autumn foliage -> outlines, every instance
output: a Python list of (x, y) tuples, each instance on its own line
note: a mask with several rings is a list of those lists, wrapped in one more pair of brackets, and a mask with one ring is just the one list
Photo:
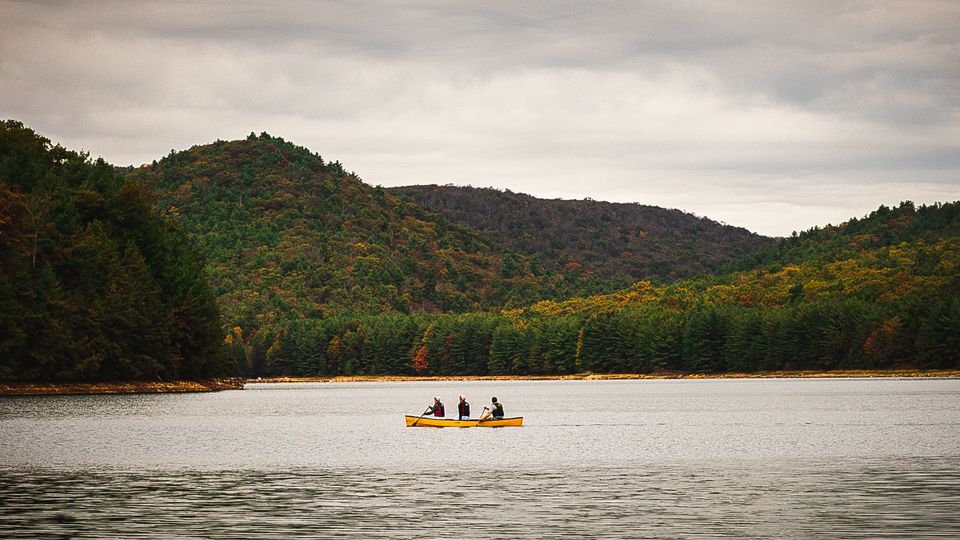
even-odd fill
[(593, 279), (597, 286), (610, 290), (641, 280), (664, 282), (716, 272), (745, 254), (754, 253), (774, 243), (774, 239), (677, 210), (645, 205), (583, 200), (542, 199), (508, 190), (452, 186), (423, 185), (391, 188), (390, 192), (406, 196), (455, 223), (473, 228), (485, 237), (531, 259), (542, 268)]
[(414, 370), (418, 375), (422, 375), (426, 371), (429, 366), (429, 362), (427, 360), (427, 351), (425, 346), (421, 345), (416, 351), (413, 360), (412, 366)]
[(304, 318), (324, 318), (345, 313), (413, 312), (462, 312), (524, 305), (531, 298), (560, 298), (588, 291), (608, 290), (584, 276), (543, 273), (533, 266), (529, 259), (400, 196), (366, 184), (339, 164), (282, 139), (264, 133), (236, 141), (222, 141), (172, 153), (156, 162), (126, 172), (126, 177), (151, 186), (158, 193), (157, 208), (177, 223), (202, 247), (207, 259), (211, 283), (227, 325), (253, 329)]
[[(15, 121), (0, 125), (0, 380), (168, 379), (226, 374), (311, 376), (390, 374), (447, 375), (694, 372), (960, 367), (960, 203), (883, 206), (866, 216), (775, 241), (675, 211), (583, 201), (539, 201), (507, 192), (429, 187), (392, 191), (366, 185), (341, 165), (267, 133), (193, 148), (121, 174), (108, 164), (56, 146)], [(445, 216), (417, 204), (416, 200), (444, 211)]]
[[(918, 368), (957, 368), (960, 364), (960, 239), (954, 232), (957, 220), (957, 203), (912, 209), (908, 202), (893, 213), (915, 213), (926, 226), (921, 239), (863, 248), (863, 230), (881, 237), (889, 220), (875, 216), (861, 221), (871, 223), (832, 248), (813, 249), (805, 238), (804, 256), (791, 255), (790, 262), (659, 285), (644, 280), (616, 293), (556, 301), (542, 300), (520, 308), (491, 313), (342, 316), (284, 326), (284, 331), (303, 344), (347, 334), (353, 342), (362, 337), (363, 347), (357, 348), (349, 366), (367, 373), (452, 375), (518, 374), (562, 374), (586, 371), (611, 373), (698, 372)], [(289, 357), (278, 363), (294, 368), (284, 374), (353, 375), (332, 369), (331, 361), (318, 358), (316, 364), (293, 367), (305, 351), (288, 349)], [(795, 253), (788, 242), (771, 248), (779, 253)]]

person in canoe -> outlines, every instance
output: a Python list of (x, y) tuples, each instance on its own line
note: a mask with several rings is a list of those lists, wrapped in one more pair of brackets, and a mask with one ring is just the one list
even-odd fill
[(461, 395), (459, 398), (458, 411), (459, 420), (465, 420), (469, 418), (470, 414), (470, 407), (468, 402), (466, 401), (465, 396)]
[(498, 402), (497, 397), (491, 397), (491, 405), (489, 408), (484, 406), (484, 410), (479, 419), (480, 420), (485, 420), (491, 417), (494, 419), (502, 419), (504, 416), (504, 412), (502, 404)]
[(431, 414), (436, 417), (445, 417), (445, 411), (444, 406), (438, 397), (434, 397), (434, 401), (433, 405), (429, 406), (423, 415)]

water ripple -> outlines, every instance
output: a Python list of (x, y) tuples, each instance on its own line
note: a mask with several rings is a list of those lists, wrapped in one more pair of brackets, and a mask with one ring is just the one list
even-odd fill
[(144, 472), (117, 470), (62, 471), (45, 469), (0, 469), (0, 536), (123, 537), (158, 537), (257, 538), (295, 536), (339, 538), (389, 537), (394, 538), (572, 538), (581, 536), (615, 538), (711, 537), (834, 537), (857, 538), (936, 536), (960, 536), (960, 474), (950, 458), (932, 459), (851, 463), (804, 462), (788, 464), (746, 462), (711, 465), (637, 463), (629, 468), (578, 468), (501, 471), (474, 468), (456, 471), (326, 470), (255, 471), (176, 470)]

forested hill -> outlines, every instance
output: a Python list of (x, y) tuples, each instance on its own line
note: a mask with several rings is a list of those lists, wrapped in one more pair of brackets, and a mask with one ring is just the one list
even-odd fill
[(795, 264), (772, 263), (738, 272), (697, 277), (658, 286), (644, 280), (616, 293), (559, 301), (542, 300), (522, 309), (455, 315), (373, 315), (301, 322), (261, 333), (254, 341), (232, 341), (233, 352), (251, 373), (322, 375), (366, 373), (485, 374), (544, 374), (584, 372), (701, 372), (916, 368), (960, 368), (960, 237), (957, 233), (957, 203), (911, 209), (909, 203), (894, 210), (882, 208), (864, 220), (839, 226), (840, 231), (854, 229), (851, 238), (875, 242), (871, 248), (857, 244), (851, 249), (832, 232), (816, 242), (817, 229), (800, 235), (806, 242), (790, 241), (786, 245), (810, 254)]
[(233, 367), (221, 349), (223, 336), (215, 302), (206, 280), (204, 261), (185, 235), (152, 209), (153, 195), (141, 185), (120, 180), (110, 165), (52, 143), (17, 121), (0, 122), (0, 381), (83, 381), (198, 378), (233, 374)]
[(894, 207), (881, 206), (863, 218), (853, 218), (841, 224), (815, 227), (779, 241), (771, 247), (747, 255), (731, 265), (731, 269), (744, 270), (772, 265), (796, 264), (808, 261), (825, 263), (855, 256), (861, 252), (899, 244), (903, 242), (919, 242), (935, 243), (940, 239), (960, 236), (960, 201), (917, 206), (909, 200)]
[(757, 251), (772, 244), (774, 240), (751, 232), (679, 211), (652, 206), (584, 200), (539, 199), (529, 195), (487, 188), (426, 185), (391, 188), (391, 192), (403, 195), (424, 206), (441, 213), (451, 221), (472, 227), (489, 239), (533, 258), (545, 268), (596, 274), (605, 278), (614, 278), (623, 286), (638, 280), (666, 281), (716, 272), (739, 256)]
[(265, 133), (236, 141), (222, 141), (172, 153), (161, 160), (127, 173), (130, 178), (144, 182), (157, 189), (161, 211), (179, 220), (185, 230), (198, 241), (209, 262), (211, 278), (227, 323), (249, 329), (282, 320), (325, 317), (339, 313), (479, 310), (528, 303), (530, 298), (555, 297), (580, 291), (579, 276), (536, 276), (526, 259), (403, 198), (368, 185), (336, 162), (330, 163), (306, 149)]

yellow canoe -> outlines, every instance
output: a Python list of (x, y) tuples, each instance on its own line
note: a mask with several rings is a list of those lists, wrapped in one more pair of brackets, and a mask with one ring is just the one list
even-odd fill
[(477, 420), (460, 420), (425, 416), (421, 417), (405, 415), (406, 427), (459, 427), (463, 428), (468, 427), (522, 427), (523, 417), (518, 417), (497, 419)]

